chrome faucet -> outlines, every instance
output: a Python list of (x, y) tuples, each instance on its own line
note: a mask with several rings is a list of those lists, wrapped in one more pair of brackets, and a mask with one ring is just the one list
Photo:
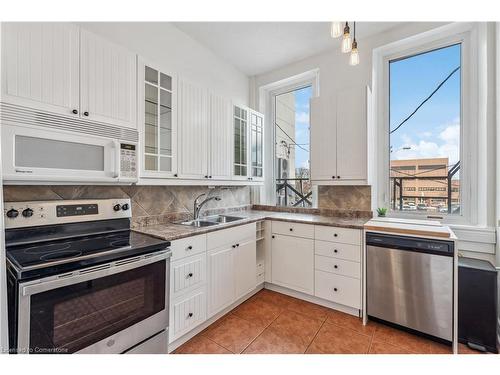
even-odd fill
[(200, 203), (198, 203), (199, 198), (200, 198), (206, 195), (206, 193), (203, 193), (196, 197), (194, 201), (193, 216), (193, 220), (197, 220), (202, 207), (208, 202), (212, 200), (220, 201), (222, 199), (218, 196), (208, 197), (205, 199)]

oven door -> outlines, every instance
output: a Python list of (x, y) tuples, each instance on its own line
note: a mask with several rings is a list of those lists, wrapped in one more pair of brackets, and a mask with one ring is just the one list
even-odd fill
[(92, 136), (58, 130), (53, 130), (36, 127), (3, 124), (2, 129), (2, 154), (3, 176), (4, 180), (19, 181), (33, 180), (38, 181), (95, 182), (118, 182), (120, 165), (120, 145), (118, 141), (108, 138)]
[(67, 274), (22, 284), (19, 288), (18, 335), (18, 353), (121, 353), (154, 335), (168, 327), (168, 287), (165, 282), (169, 279), (169, 251), (160, 252), (114, 262)]

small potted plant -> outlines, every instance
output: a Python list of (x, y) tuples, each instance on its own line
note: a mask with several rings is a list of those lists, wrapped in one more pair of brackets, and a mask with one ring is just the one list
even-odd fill
[(381, 208), (377, 208), (377, 212), (379, 217), (385, 217), (387, 212), (387, 208), (379, 207)]

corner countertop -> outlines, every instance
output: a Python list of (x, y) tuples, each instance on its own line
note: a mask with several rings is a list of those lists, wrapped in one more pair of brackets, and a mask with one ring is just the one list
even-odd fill
[(200, 228), (195, 228), (173, 223), (144, 226), (134, 228), (134, 231), (146, 234), (169, 241), (171, 241), (187, 237), (211, 232), (254, 222), (267, 219), (289, 222), (329, 226), (357, 229), (363, 229), (364, 225), (370, 218), (355, 218), (317, 215), (312, 214), (266, 211), (262, 210), (247, 210), (245, 211), (231, 212), (226, 215), (242, 217), (243, 219), (238, 221), (229, 223)]

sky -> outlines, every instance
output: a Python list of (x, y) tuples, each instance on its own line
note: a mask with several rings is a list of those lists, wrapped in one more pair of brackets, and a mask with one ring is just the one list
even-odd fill
[(296, 123), (295, 140), (297, 144), (301, 145), (305, 149), (295, 146), (295, 168), (306, 167), (304, 168), (309, 168), (309, 152), (310, 148), (309, 143), (310, 143), (309, 130), (309, 103), (312, 93), (312, 87), (310, 86), (295, 91), (295, 104), (296, 112), (295, 119)]
[[(434, 94), (430, 100), (423, 105), (415, 115), (390, 136), (390, 144), (392, 148), (391, 159), (404, 159), (442, 157), (449, 157), (449, 163), (454, 164), (459, 160), (460, 140), (460, 69)], [(395, 129), (456, 67), (460, 66), (460, 44), (444, 48), (390, 63), (390, 130)], [(402, 149), (410, 146), (410, 150)]]

